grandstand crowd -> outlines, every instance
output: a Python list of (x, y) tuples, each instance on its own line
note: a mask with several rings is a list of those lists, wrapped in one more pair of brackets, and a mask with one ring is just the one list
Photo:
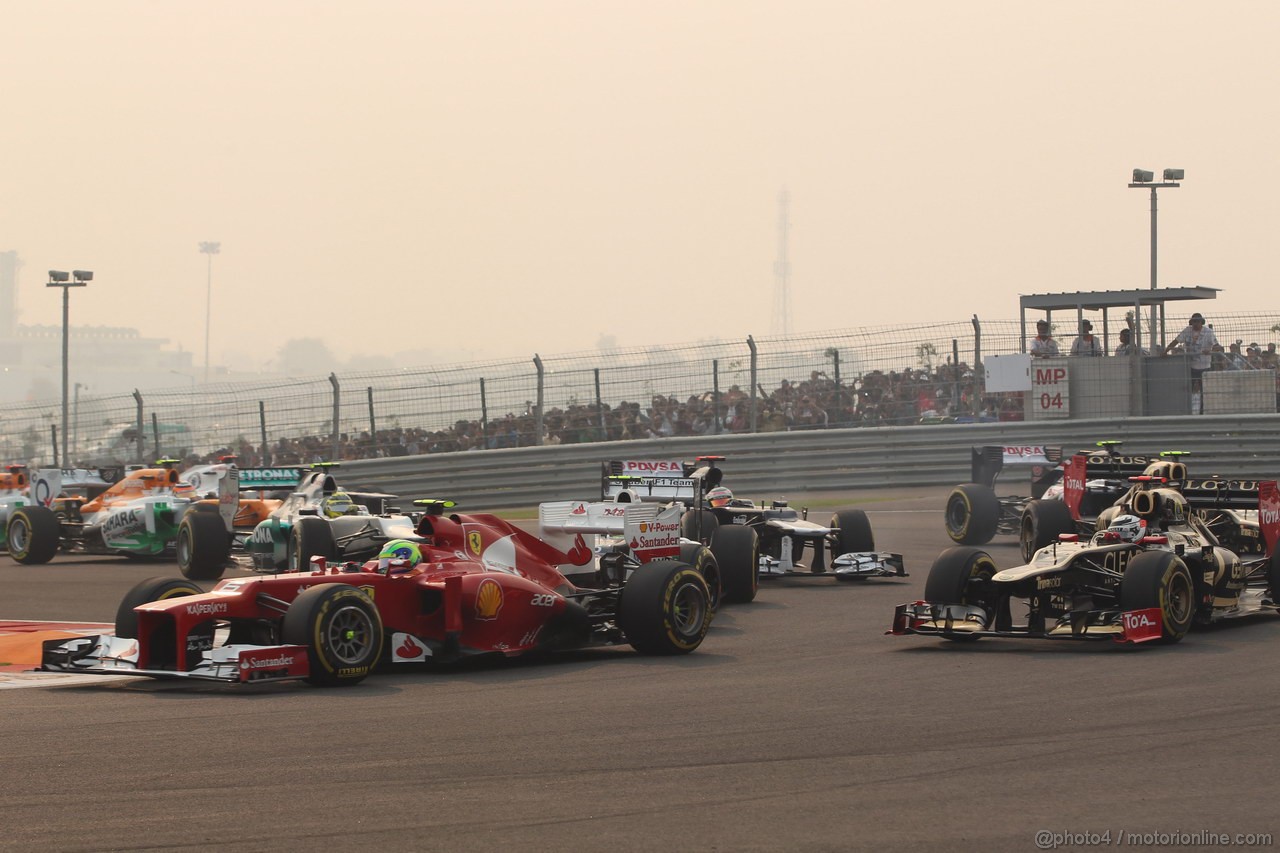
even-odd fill
[[(948, 363), (931, 370), (872, 371), (851, 382), (838, 383), (819, 370), (800, 381), (783, 380), (772, 392), (757, 386), (755, 432), (1024, 419), (1021, 394), (984, 395), (970, 368), (962, 362), (957, 369)], [(565, 444), (752, 432), (750, 392), (735, 384), (720, 394), (708, 392), (682, 399), (657, 393), (647, 403), (623, 401), (615, 405), (576, 404), (549, 408), (543, 414), (541, 445)], [(399, 427), (339, 435), (339, 460), (349, 460), (539, 445), (536, 413), (526, 410), (488, 421), (460, 420), (447, 430)], [(243, 466), (297, 464), (332, 458), (333, 440), (328, 434), (280, 439), (265, 449), (246, 439), (203, 457), (191, 456), (189, 463), (214, 461), (222, 455), (234, 454)]]

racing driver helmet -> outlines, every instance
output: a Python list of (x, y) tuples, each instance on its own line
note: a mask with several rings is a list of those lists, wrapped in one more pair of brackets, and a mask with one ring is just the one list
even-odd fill
[(707, 502), (711, 507), (718, 508), (729, 506), (733, 499), (733, 494), (727, 487), (719, 486), (708, 491), (706, 495)]
[(323, 499), (322, 509), (325, 516), (331, 519), (358, 512), (358, 508), (349, 496), (343, 492), (335, 492)]
[(1146, 531), (1146, 522), (1134, 515), (1124, 514), (1115, 517), (1107, 528), (1108, 538), (1112, 538), (1127, 542), (1136, 542), (1143, 537)]
[(422, 561), (422, 555), (420, 549), (416, 543), (401, 539), (387, 541), (377, 558), (379, 570), (389, 568), (391, 572), (408, 572), (417, 567)]

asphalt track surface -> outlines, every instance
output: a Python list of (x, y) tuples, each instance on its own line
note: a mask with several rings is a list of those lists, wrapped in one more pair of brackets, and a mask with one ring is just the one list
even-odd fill
[[(879, 548), (903, 552), (911, 578), (842, 585), (830, 579), (767, 581), (755, 603), (722, 610), (699, 652), (679, 658), (646, 658), (620, 647), (547, 659), (477, 663), (446, 670), (378, 674), (355, 688), (323, 690), (296, 683), (249, 688), (129, 679), (102, 684), (0, 691), (2, 850), (328, 850), (922, 850), (1037, 850), (1036, 833), (1280, 833), (1275, 779), (1280, 763), (1280, 617), (1264, 616), (1195, 632), (1177, 646), (1128, 650), (1107, 644), (984, 639), (975, 644), (885, 636), (894, 604), (919, 598), (931, 560), (949, 543), (941, 525), (945, 489), (916, 489), (866, 501)], [(0, 619), (112, 620), (120, 596), (136, 581), (174, 569), (114, 560), (60, 559), (44, 567), (24, 567), (0, 555)], [(1006, 542), (989, 548), (1000, 566), (1016, 563), (1016, 546)]]

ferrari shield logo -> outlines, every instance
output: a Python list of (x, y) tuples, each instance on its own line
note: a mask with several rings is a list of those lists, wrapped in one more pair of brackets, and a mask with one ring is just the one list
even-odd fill
[(476, 531), (472, 531), (467, 534), (467, 541), (470, 551), (477, 557), (482, 554), (482, 536), (480, 532)]

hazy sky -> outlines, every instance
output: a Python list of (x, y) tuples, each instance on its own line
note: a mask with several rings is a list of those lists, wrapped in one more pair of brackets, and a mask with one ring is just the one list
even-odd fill
[(60, 323), (60, 293), (43, 287), (48, 268), (95, 270), (95, 283), (72, 296), (72, 322), (130, 326), (183, 343), (202, 362), (207, 269), (198, 241), (222, 241), (213, 268), (213, 362), (263, 364), (287, 339), (322, 335), (338, 355), (429, 348), (446, 362), (592, 349), (605, 334), (622, 346), (770, 334), (780, 190), (791, 193), (792, 331), (1016, 316), (1018, 294), (1149, 285), (1149, 193), (1127, 188), (1132, 168), (1185, 168), (1185, 185), (1159, 193), (1160, 284), (1223, 287), (1214, 311), (1280, 309), (1274, 282), (1278, 139), (1277, 54), (1280, 2), (963, 2), (530, 0), (526, 2), (38, 2), (1, 0), (0, 248), (21, 255), (19, 323)]

